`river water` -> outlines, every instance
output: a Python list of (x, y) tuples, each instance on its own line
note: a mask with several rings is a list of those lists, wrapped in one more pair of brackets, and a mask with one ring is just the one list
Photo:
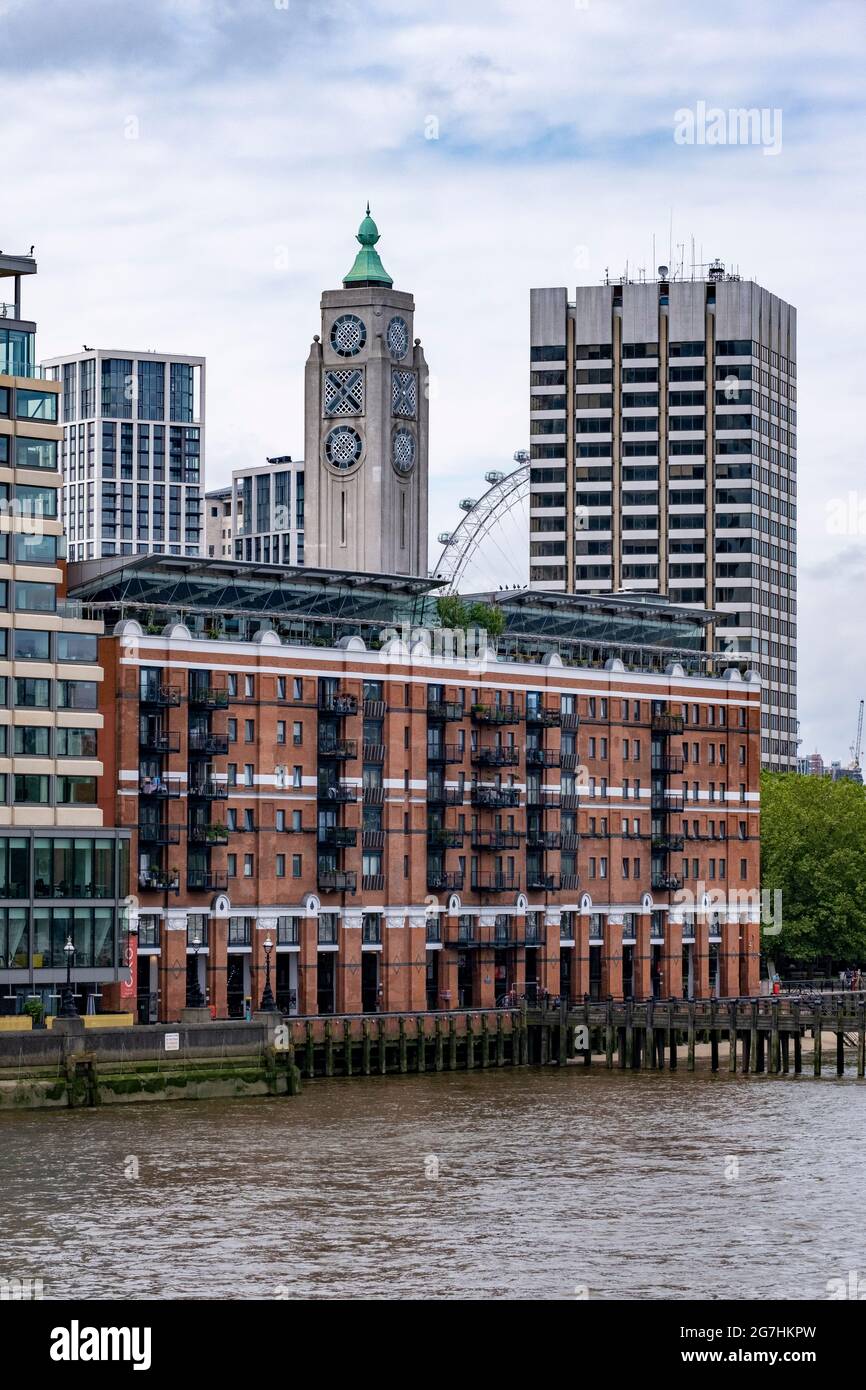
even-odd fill
[(569, 1068), (306, 1082), (300, 1098), (130, 1105), (89, 1111), (0, 1114), (0, 1278), (42, 1278), (46, 1298), (549, 1298), (650, 1299), (827, 1298), (827, 1281), (866, 1268), (866, 1230), (862, 1205), (866, 1086), (851, 1079), (624, 1073)]

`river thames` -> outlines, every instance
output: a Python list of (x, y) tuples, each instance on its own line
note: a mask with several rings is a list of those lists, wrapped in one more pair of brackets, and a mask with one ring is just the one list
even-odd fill
[(866, 1268), (862, 1194), (866, 1085), (846, 1079), (613, 1072), (568, 1068), (307, 1082), (300, 1098), (136, 1105), (84, 1111), (32, 1112), (0, 1115), (0, 1187), (3, 1215), (0, 1278), (42, 1278), (45, 1298), (197, 1299), (325, 1298), (522, 1299), (826, 1299), (828, 1282)]

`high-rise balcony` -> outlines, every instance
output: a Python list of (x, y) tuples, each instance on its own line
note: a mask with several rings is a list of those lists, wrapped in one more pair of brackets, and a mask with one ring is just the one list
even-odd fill
[(170, 707), (179, 706), (181, 702), (181, 688), (177, 685), (167, 684), (160, 682), (150, 681), (142, 684), (140, 691), (140, 703), (162, 707)]
[(356, 847), (358, 831), (354, 828), (334, 826), (319, 827), (317, 838), (319, 844), (336, 849)]
[(538, 705), (527, 705), (526, 714), (526, 723), (547, 727), (558, 727), (562, 720), (561, 711), (556, 707), (540, 704)]
[(189, 827), (188, 836), (190, 843), (199, 845), (212, 846), (226, 845), (229, 840), (229, 829), (225, 824), (211, 823), (204, 825), (193, 824)]
[(149, 822), (138, 824), (138, 836), (140, 845), (158, 845), (179, 844), (182, 826), (178, 824), (157, 824)]
[(321, 778), (318, 783), (318, 800), (337, 803), (352, 803), (358, 801), (358, 789), (357, 785), (338, 780), (330, 781)]
[(429, 804), (434, 805), (451, 805), (458, 806), (464, 803), (465, 792), (458, 787), (445, 787), (436, 783), (428, 784), (426, 796)]
[(140, 731), (139, 745), (140, 751), (163, 754), (180, 752), (180, 737), (179, 732), (160, 730)]
[(321, 693), (318, 702), (318, 707), (320, 711), (342, 717), (353, 715), (358, 712), (358, 697), (343, 690), (337, 690)]
[(462, 891), (464, 883), (464, 874), (458, 871), (454, 872), (427, 868), (427, 888), (432, 891)]
[(362, 745), (362, 755), (364, 763), (384, 763), (386, 754), (386, 748), (384, 744), (372, 742), (364, 741)]
[(139, 782), (139, 796), (158, 799), (178, 799), (181, 794), (181, 779), (175, 776), (149, 775), (141, 775)]
[(552, 768), (560, 766), (561, 756), (559, 750), (548, 749), (536, 747), (527, 747), (525, 751), (526, 763), (528, 767), (539, 767)]
[(518, 788), (505, 787), (483, 786), (475, 784), (471, 789), (471, 803), (479, 808), (497, 809), (520, 806), (520, 794)]
[(465, 718), (465, 707), (462, 702), (454, 701), (431, 701), (427, 705), (427, 715), (429, 721), (452, 722), (457, 722)]
[(519, 762), (519, 749), (515, 747), (479, 746), (471, 751), (471, 762), (476, 765), (488, 767), (496, 767), (517, 766)]
[(324, 737), (320, 737), (318, 744), (318, 755), (321, 760), (343, 761), (356, 758), (358, 754), (358, 744), (356, 739), (336, 739)]
[(677, 891), (681, 886), (681, 880), (678, 876), (662, 873), (653, 873), (652, 880), (652, 887), (653, 891)]
[(179, 873), (174, 870), (151, 867), (139, 872), (139, 886), (142, 891), (150, 891), (179, 892)]
[[(215, 781), (211, 779), (203, 779), (199, 781), (194, 781), (189, 784), (188, 795), (189, 799), (206, 800), (227, 799), (229, 792), (227, 783)], [(244, 791), (239, 787), (234, 788), (235, 794), (242, 795)]]
[(490, 871), (473, 874), (471, 886), (473, 891), (481, 893), (492, 893), (517, 892), (520, 888), (520, 876), (510, 876), (502, 872)]
[(327, 870), (319, 869), (317, 876), (318, 888), (323, 892), (356, 893), (357, 877), (356, 872), (337, 870)]
[(556, 850), (561, 848), (562, 838), (559, 831), (548, 831), (537, 829), (533, 829), (527, 832), (527, 847), (531, 849)]
[(521, 844), (521, 833), (516, 831), (503, 829), (485, 830), (475, 829), (472, 833), (472, 849), (497, 851), (504, 850), (519, 849)]
[(457, 848), (462, 848), (464, 843), (464, 831), (457, 829), (436, 827), (427, 829), (427, 843), (429, 847), (438, 849)]
[(458, 744), (428, 743), (427, 748), (427, 755), (428, 763), (451, 764), (459, 764), (463, 762), (464, 751)]
[(474, 704), (471, 708), (471, 714), (473, 722), (483, 725), (497, 726), (520, 723), (523, 717), (519, 708), (515, 705)]
[(671, 835), (653, 838), (651, 843), (653, 852), (665, 854), (682, 852), (684, 848), (684, 841), (683, 836)]
[(191, 756), (223, 755), (227, 754), (229, 746), (228, 736), (207, 731), (193, 730), (189, 732), (188, 749)]
[(557, 891), (559, 885), (559, 880), (556, 875), (540, 870), (527, 870), (527, 889), (549, 892)]
[(187, 869), (187, 887), (189, 891), (205, 891), (210, 892), (225, 891), (228, 886), (228, 877), (226, 872), (201, 869)]
[(651, 726), (652, 732), (667, 735), (683, 734), (684, 722), (683, 716), (669, 713), (653, 713), (651, 717)]
[(667, 754), (653, 756), (651, 762), (651, 768), (652, 772), (659, 772), (669, 774), (681, 774), (684, 770), (684, 760), (681, 755)]
[(201, 685), (193, 683), (189, 691), (188, 702), (193, 707), (209, 709), (224, 709), (228, 707), (229, 699), (227, 686)]

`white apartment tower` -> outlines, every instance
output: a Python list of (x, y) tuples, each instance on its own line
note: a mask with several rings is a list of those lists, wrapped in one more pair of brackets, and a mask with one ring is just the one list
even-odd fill
[(765, 766), (786, 771), (796, 767), (796, 309), (753, 282), (729, 275), (715, 262), (705, 279), (671, 279), (663, 266), (657, 280), (578, 287), (571, 302), (565, 288), (531, 290), (530, 413), (530, 583), (535, 588), (578, 593), (642, 590), (667, 594), (673, 602), (710, 609), (721, 615), (709, 631), (714, 650), (739, 657), (760, 673), (763, 682), (762, 755)]
[(205, 358), (172, 354), (84, 348), (80, 353), (52, 358), (43, 364), (48, 374), (61, 383), (63, 514), (71, 562), (152, 552), (194, 557), (204, 552)]

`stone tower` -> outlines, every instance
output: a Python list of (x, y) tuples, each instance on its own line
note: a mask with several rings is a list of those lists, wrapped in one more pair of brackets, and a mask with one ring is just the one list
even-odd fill
[(427, 367), (419, 339), (414, 339), (414, 300), (411, 294), (395, 290), (375, 248), (380, 236), (368, 208), (356, 237), (361, 247), (341, 289), (322, 292), (321, 335), (314, 338), (305, 370), (306, 564), (312, 567), (418, 576), (427, 575), (428, 444)]

